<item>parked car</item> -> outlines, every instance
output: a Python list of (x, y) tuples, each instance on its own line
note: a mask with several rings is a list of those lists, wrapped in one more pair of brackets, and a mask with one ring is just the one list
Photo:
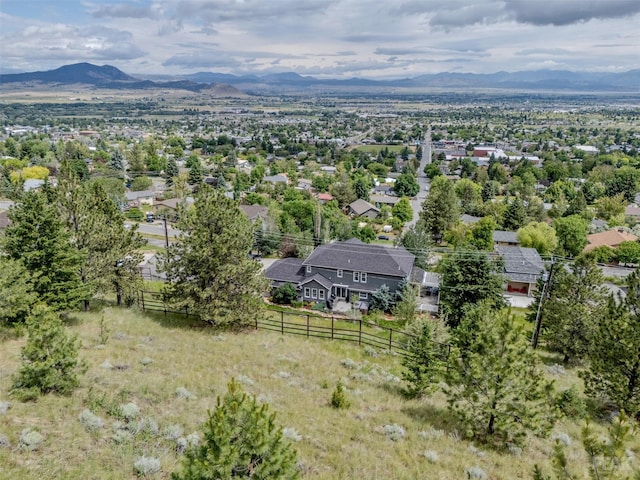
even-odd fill
[(155, 215), (151, 212), (146, 212), (146, 222), (150, 223), (155, 221)]
[(378, 235), (377, 238), (379, 240), (390, 240), (390, 237), (386, 235)]

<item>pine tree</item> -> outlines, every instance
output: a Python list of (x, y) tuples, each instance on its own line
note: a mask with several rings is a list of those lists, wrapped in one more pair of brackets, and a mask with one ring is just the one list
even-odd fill
[(440, 297), (440, 308), (449, 327), (456, 327), (465, 315), (468, 309), (484, 302), (496, 309), (504, 307), (502, 265), (501, 260), (490, 258), (488, 254), (482, 252), (464, 253), (454, 252), (441, 260), (438, 268), (441, 274)]
[(4, 251), (9, 258), (20, 261), (31, 274), (33, 289), (38, 296), (38, 300), (48, 305), (56, 311), (61, 311), (75, 308), (80, 301), (89, 298), (90, 292), (83, 283), (79, 272), (84, 260), (83, 254), (73, 245), (71, 236), (60, 219), (53, 201), (54, 194), (48, 189), (42, 191), (30, 191), (25, 193), (15, 207), (9, 209), (9, 217), (12, 223), (6, 230), (3, 242)]
[(188, 177), (188, 183), (191, 185), (197, 185), (201, 183), (204, 177), (203, 174), (202, 167), (198, 158), (197, 158), (192, 162), (192, 166), (189, 168)]
[(418, 293), (416, 287), (407, 283), (405, 283), (400, 293), (399, 298), (393, 309), (393, 314), (396, 319), (405, 324), (411, 323), (415, 320), (417, 313), (416, 313), (418, 305)]
[(167, 187), (171, 187), (174, 181), (174, 177), (178, 176), (179, 170), (175, 158), (170, 158), (167, 162), (167, 166), (165, 174)]
[(119, 149), (115, 149), (111, 156), (111, 159), (109, 164), (109, 168), (120, 174), (124, 172), (124, 159)]
[(433, 338), (433, 328), (429, 321), (422, 321), (420, 324), (420, 329), (417, 336), (410, 339), (407, 345), (407, 349), (410, 355), (403, 358), (402, 363), (404, 369), (402, 377), (408, 385), (406, 390), (408, 395), (412, 397), (421, 396), (432, 392), (444, 373), (445, 364), (442, 355), (441, 345), (436, 343)]
[[(83, 254), (84, 260), (79, 269), (81, 278), (91, 295), (116, 292), (119, 304), (124, 290), (124, 278), (129, 289), (140, 289), (141, 279), (136, 269), (137, 264), (142, 260), (138, 251), (146, 242), (137, 232), (137, 226), (130, 229), (125, 228), (125, 217), (99, 183), (80, 183), (74, 175), (67, 172), (61, 176), (58, 187), (58, 207), (62, 218), (71, 234), (73, 243)], [(89, 296), (85, 300), (85, 310), (89, 307)], [(132, 298), (132, 292), (128, 289), (128, 298)]]
[(299, 470), (297, 466), (297, 452), (283, 437), (282, 429), (275, 424), (275, 414), (269, 413), (267, 404), (259, 405), (253, 397), (241, 392), (239, 385), (233, 381), (228, 386), (228, 391), (223, 399), (218, 398), (216, 408), (210, 413), (204, 427), (204, 437), (200, 445), (187, 448), (181, 470), (172, 474), (172, 480), (196, 480), (213, 479), (228, 480), (236, 478), (262, 480), (285, 480), (299, 478)]
[(16, 322), (24, 322), (37, 299), (32, 287), (30, 274), (19, 261), (13, 260), (0, 255), (0, 285), (0, 323), (5, 322), (11, 323)]
[(415, 262), (416, 266), (423, 269), (428, 269), (429, 265), (431, 242), (431, 234), (427, 231), (425, 221), (420, 218), (415, 224), (403, 233), (399, 240), (399, 243), (416, 257)]
[(437, 242), (441, 241), (444, 232), (458, 220), (459, 214), (456, 195), (452, 183), (444, 177), (437, 177), (432, 181), (430, 192), (423, 205), (423, 209), (421, 213), (421, 218), (425, 221), (426, 227), (432, 236), (432, 239)]
[(21, 352), (22, 365), (17, 373), (13, 378), (12, 393), (18, 397), (25, 399), (42, 394), (52, 392), (63, 394), (70, 394), (79, 384), (79, 376), (87, 370), (84, 362), (78, 360), (79, 345), (76, 336), (68, 335), (58, 314), (52, 311), (46, 306), (38, 305), (27, 319), (26, 328), (28, 336), (27, 341)]
[(263, 307), (262, 297), (267, 288), (267, 284), (261, 272), (261, 264), (248, 257), (254, 241), (252, 224), (240, 210), (236, 201), (227, 198), (222, 191), (205, 186), (200, 189), (193, 207), (179, 218), (178, 227), (182, 232), (175, 243), (170, 245), (161, 262), (161, 269), (166, 272), (168, 282), (164, 291), (167, 300), (180, 307), (188, 307), (190, 312), (199, 315), (202, 320), (213, 325), (242, 326), (253, 323)]
[[(579, 256), (575, 262), (569, 265), (560, 264), (555, 266), (552, 277), (549, 281), (547, 294), (543, 300), (540, 313), (540, 320), (544, 326), (543, 337), (546, 341), (547, 347), (564, 355), (564, 361), (584, 359), (587, 355), (592, 341), (597, 319), (601, 316), (606, 305), (606, 291), (604, 285), (604, 277), (601, 269), (592, 261)], [(532, 304), (528, 318), (532, 319), (536, 317), (538, 304)]]
[(516, 198), (508, 205), (504, 213), (502, 225), (505, 230), (515, 231), (522, 227), (526, 221), (526, 209), (521, 199)]
[(610, 298), (605, 314), (601, 318), (595, 330), (590, 355), (590, 367), (583, 375), (585, 383), (585, 393), (592, 398), (603, 398), (612, 402), (615, 406), (640, 419), (640, 270), (637, 270), (627, 277), (627, 295), (622, 299)]
[[(508, 443), (521, 444), (528, 432), (545, 433), (550, 427), (548, 401), (551, 385), (546, 383), (540, 370), (535, 352), (531, 349), (521, 327), (517, 326), (513, 315), (504, 310), (496, 314), (486, 310), (480, 321), (474, 321), (474, 337), (468, 344), (465, 350), (455, 349), (451, 356), (455, 359), (449, 364), (446, 393), (451, 411), (459, 420), (467, 437), (503, 446)], [(459, 327), (464, 331), (471, 331), (463, 324)]]

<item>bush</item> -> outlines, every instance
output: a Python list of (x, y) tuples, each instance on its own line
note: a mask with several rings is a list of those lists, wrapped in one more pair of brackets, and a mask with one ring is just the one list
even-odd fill
[(346, 409), (350, 407), (350, 403), (346, 396), (344, 391), (344, 387), (341, 381), (338, 381), (335, 389), (332, 394), (331, 401), (331, 406), (336, 409)]
[(145, 476), (160, 471), (161, 465), (159, 459), (152, 457), (148, 457), (142, 456), (137, 459), (134, 463), (134, 470), (138, 476)]
[(290, 305), (297, 300), (298, 296), (297, 290), (293, 284), (288, 282), (274, 289), (272, 296), (272, 301), (277, 304)]
[(26, 344), (21, 351), (22, 364), (18, 372), (15, 376), (11, 391), (14, 395), (24, 398), (24, 394), (30, 397), (34, 393), (42, 394), (52, 392), (63, 394), (70, 394), (79, 384), (79, 375), (86, 371), (86, 365), (78, 359), (78, 346), (77, 337), (68, 335), (59, 316), (47, 307), (38, 305), (27, 319), (26, 326), (28, 337)]
[(128, 219), (136, 221), (141, 221), (144, 219), (144, 215), (142, 211), (140, 209), (133, 207), (135, 208), (130, 208), (129, 210), (125, 211), (125, 217)]

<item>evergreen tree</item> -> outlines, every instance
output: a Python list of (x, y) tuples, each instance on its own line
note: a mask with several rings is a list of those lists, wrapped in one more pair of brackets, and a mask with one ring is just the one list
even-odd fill
[[(451, 411), (459, 420), (467, 437), (503, 446), (509, 443), (522, 444), (528, 432), (545, 433), (550, 428), (548, 402), (551, 385), (546, 383), (534, 352), (529, 346), (521, 327), (517, 326), (514, 316), (504, 310), (496, 314), (488, 312), (480, 321), (474, 323), (475, 334), (466, 351), (454, 351), (448, 370), (446, 393)], [(459, 328), (469, 330), (464, 323)]]
[(390, 312), (393, 304), (393, 299), (388, 286), (384, 284), (376, 290), (372, 295), (372, 299), (370, 307), (372, 311)]
[(440, 348), (441, 346), (434, 341), (433, 336), (433, 330), (429, 321), (422, 321), (418, 335), (410, 339), (407, 345), (407, 349), (410, 355), (403, 357), (402, 364), (404, 368), (402, 377), (408, 385), (406, 390), (408, 395), (413, 397), (420, 396), (430, 393), (434, 390), (437, 383), (441, 380), (445, 370), (445, 365)]
[(368, 201), (370, 197), (370, 191), (371, 187), (367, 179), (362, 176), (360, 176), (353, 181), (353, 189), (357, 198), (362, 200)]
[(83, 253), (84, 260), (79, 269), (80, 276), (90, 294), (85, 300), (85, 310), (89, 307), (89, 298), (97, 293), (104, 294), (114, 291), (117, 295), (118, 305), (123, 300), (123, 292), (128, 304), (141, 286), (141, 278), (136, 269), (142, 258), (138, 251), (146, 242), (137, 232), (137, 225), (129, 229), (125, 228), (125, 216), (99, 183), (79, 183), (76, 177), (68, 173), (61, 176), (58, 187), (58, 208), (61, 216), (71, 234), (73, 243), (78, 250)]
[(575, 215), (583, 216), (587, 214), (587, 203), (584, 195), (581, 189), (576, 193), (575, 197), (571, 200), (567, 209), (564, 213), (564, 216)]
[(616, 299), (610, 297), (606, 311), (596, 327), (591, 349), (589, 369), (584, 373), (585, 393), (592, 398), (603, 398), (612, 402), (615, 406), (640, 419), (640, 270), (637, 270), (627, 277), (627, 292), (625, 297)]
[(26, 192), (15, 206), (8, 211), (12, 223), (7, 227), (3, 241), (4, 251), (9, 258), (20, 261), (31, 275), (33, 288), (39, 300), (57, 311), (67, 310), (76, 307), (80, 301), (89, 298), (90, 292), (83, 283), (79, 272), (84, 260), (83, 253), (76, 248), (55, 207), (49, 196), (54, 197), (50, 190)]
[(112, 154), (109, 166), (110, 169), (121, 174), (124, 172), (124, 159), (120, 150), (116, 148)]
[(63, 394), (70, 394), (79, 384), (79, 376), (86, 371), (86, 365), (78, 359), (79, 344), (76, 336), (69, 336), (58, 314), (52, 311), (46, 306), (38, 305), (27, 319), (26, 328), (28, 336), (27, 341), (21, 352), (22, 363), (20, 369), (13, 378), (12, 393), (21, 399), (31, 399), (40, 394), (52, 392)]
[(521, 198), (516, 198), (508, 205), (505, 211), (502, 224), (505, 230), (514, 231), (522, 227), (526, 221), (526, 210)]
[(179, 170), (175, 158), (170, 158), (167, 162), (167, 167), (165, 173), (166, 183), (167, 187), (172, 187), (174, 181), (174, 177), (178, 176)]
[(196, 197), (194, 207), (180, 217), (177, 226), (182, 232), (175, 243), (170, 245), (161, 262), (161, 268), (167, 275), (167, 284), (164, 291), (167, 300), (179, 307), (187, 307), (204, 321), (213, 325), (244, 326), (253, 323), (263, 307), (262, 297), (268, 286), (261, 272), (261, 264), (248, 257), (254, 241), (252, 224), (240, 210), (236, 201), (229, 199), (219, 190), (203, 186)]
[(183, 459), (181, 471), (172, 474), (172, 480), (198, 480), (211, 479), (230, 480), (236, 478), (262, 480), (283, 480), (299, 478), (300, 473), (297, 465), (297, 453), (290, 443), (283, 438), (282, 429), (275, 424), (275, 414), (269, 413), (267, 404), (259, 405), (255, 398), (242, 392), (238, 384), (233, 381), (228, 386), (228, 391), (222, 400), (218, 397), (216, 408), (209, 415), (204, 427), (204, 438), (199, 445), (188, 448)]
[(427, 229), (435, 242), (440, 242), (445, 231), (459, 219), (459, 213), (456, 195), (452, 183), (444, 177), (438, 177), (433, 180), (429, 194), (423, 205), (421, 216), (425, 223)]
[(197, 185), (201, 183), (204, 177), (201, 164), (199, 158), (196, 156), (192, 163), (188, 173), (188, 183), (191, 185)]
[(393, 309), (393, 314), (395, 318), (405, 324), (411, 323), (416, 319), (418, 304), (418, 294), (417, 289), (415, 286), (405, 282), (399, 292), (398, 298)]
[(456, 327), (465, 315), (468, 309), (484, 302), (496, 309), (504, 307), (502, 265), (500, 260), (491, 259), (486, 253), (480, 252), (465, 253), (459, 252), (454, 252), (441, 260), (438, 268), (441, 274), (440, 297), (440, 308), (449, 327)]
[(11, 323), (16, 322), (24, 322), (37, 299), (32, 287), (30, 274), (19, 261), (13, 260), (0, 255), (0, 271), (3, 273), (0, 276), (0, 323), (5, 322)]
[(493, 232), (496, 230), (497, 226), (494, 220), (490, 217), (484, 217), (471, 227), (471, 238), (470, 243), (479, 250), (490, 251), (493, 249)]
[[(596, 263), (579, 256), (574, 263), (567, 265), (561, 264), (555, 266), (552, 276), (549, 281), (547, 294), (543, 300), (540, 313), (544, 327), (543, 336), (549, 349), (561, 353), (564, 357), (564, 361), (584, 359), (588, 353), (597, 320), (603, 313), (606, 302), (606, 292), (603, 273)], [(531, 304), (529, 318), (536, 318), (538, 304)]]

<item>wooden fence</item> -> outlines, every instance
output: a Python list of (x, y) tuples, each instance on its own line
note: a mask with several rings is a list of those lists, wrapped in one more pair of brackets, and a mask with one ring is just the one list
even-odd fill
[[(393, 352), (403, 356), (411, 355), (407, 348), (409, 343), (415, 336), (397, 329), (382, 326), (359, 319), (353, 319), (331, 316), (324, 316), (294, 312), (277, 311), (267, 310), (265, 317), (255, 320), (254, 327), (258, 329), (274, 331), (283, 334), (289, 334), (334, 340), (339, 340), (351, 342)], [(175, 310), (164, 302), (160, 293), (147, 291), (140, 291), (138, 297), (138, 305), (144, 311), (152, 311), (190, 316), (188, 309)], [(442, 358), (447, 359), (450, 353), (450, 345), (444, 344), (436, 344)]]

